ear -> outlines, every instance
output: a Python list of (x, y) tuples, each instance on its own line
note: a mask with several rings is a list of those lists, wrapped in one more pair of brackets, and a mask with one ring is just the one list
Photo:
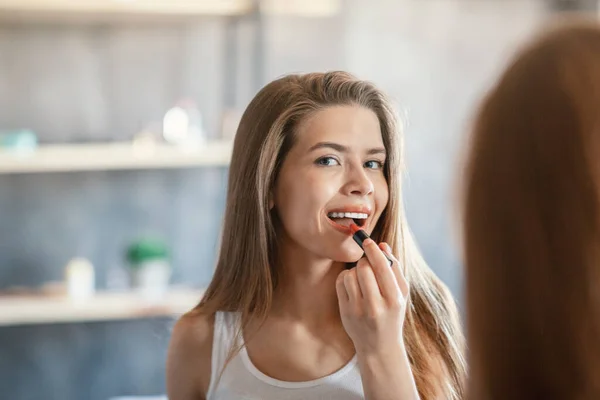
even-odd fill
[(272, 210), (274, 208), (275, 204), (274, 197), (272, 192), (270, 192), (269, 197), (268, 203), (269, 209), (270, 210)]

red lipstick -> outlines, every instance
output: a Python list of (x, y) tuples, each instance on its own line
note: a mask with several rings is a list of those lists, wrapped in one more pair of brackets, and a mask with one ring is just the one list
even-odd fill
[[(364, 250), (363, 243), (366, 239), (370, 238), (368, 234), (358, 226), (356, 224), (352, 223), (351, 225), (350, 223), (350, 229), (352, 233), (352, 237), (356, 243), (360, 246), (360, 248)], [(393, 263), (393, 262), (384, 252), (384, 255), (389, 262), (390, 267)]]

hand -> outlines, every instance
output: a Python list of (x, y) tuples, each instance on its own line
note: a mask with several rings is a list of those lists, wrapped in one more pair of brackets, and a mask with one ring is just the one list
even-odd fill
[[(401, 270), (398, 260), (392, 255), (389, 247), (386, 243), (382, 243), (378, 246), (372, 239), (366, 239), (363, 244), (366, 256), (359, 260), (355, 268), (341, 272), (336, 282), (336, 289), (343, 326), (353, 342), (358, 356), (381, 355), (395, 353), (394, 349), (404, 350), (404, 345), (402, 333), (409, 290), (408, 284)], [(391, 267), (384, 253), (393, 261)]]

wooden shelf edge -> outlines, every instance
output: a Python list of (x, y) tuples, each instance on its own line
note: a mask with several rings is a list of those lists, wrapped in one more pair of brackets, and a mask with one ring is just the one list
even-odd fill
[(135, 292), (98, 292), (90, 299), (83, 301), (73, 301), (67, 297), (57, 296), (24, 296), (14, 295), (0, 296), (0, 327), (45, 324), (74, 323), (121, 320), (130, 320), (154, 317), (177, 317), (192, 309), (201, 300), (204, 290), (186, 290), (178, 289), (169, 291), (161, 300), (152, 302), (145, 299), (139, 294)]
[(59, 145), (43, 145), (29, 153), (0, 150), (0, 174), (44, 173), (55, 172), (150, 169), (184, 168), (189, 167), (223, 167), (229, 164), (233, 146), (231, 142), (209, 142), (195, 150), (186, 150), (174, 146), (159, 144), (152, 146), (137, 147), (129, 143), (110, 143)]
[(47, 15), (56, 16), (77, 14), (82, 15), (127, 15), (202, 16), (206, 15), (227, 16), (233, 16), (247, 14), (252, 8), (252, 3), (248, 0), (204, 0), (192, 2), (188, 1), (127, 1), (105, 0), (89, 0), (85, 1), (57, 0), (45, 1), (35, 0), (0, 0), (0, 13), (17, 13), (23, 16), (31, 15)]

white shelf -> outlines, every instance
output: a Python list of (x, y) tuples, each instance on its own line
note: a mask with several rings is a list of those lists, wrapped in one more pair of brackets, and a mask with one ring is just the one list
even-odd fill
[[(254, 0), (0, 0), (0, 13), (11, 13), (23, 16), (34, 15), (45, 15), (53, 17), (67, 16), (71, 15), (82, 16), (120, 15), (125, 16), (171, 16), (190, 17), (206, 15), (229, 16), (238, 16), (250, 13), (254, 7)], [(342, 0), (261, 0), (258, 7), (262, 13), (273, 15), (289, 15), (309, 17), (330, 17), (340, 12)]]
[(253, 3), (249, 0), (116, 0), (0, 0), (0, 12), (36, 13), (59, 14), (69, 13), (82, 14), (120, 14), (188, 16), (203, 15), (239, 15), (249, 12)]
[(0, 150), (0, 174), (87, 171), (178, 168), (193, 167), (228, 166), (231, 157), (232, 147), (232, 142), (210, 142), (195, 150), (187, 150), (173, 146), (161, 144), (154, 145), (134, 146), (130, 143), (82, 144), (62, 145), (44, 145), (29, 153), (18, 153), (8, 150)]
[(62, 323), (120, 320), (153, 317), (170, 316), (177, 317), (190, 310), (200, 301), (203, 291), (172, 289), (161, 301), (150, 303), (138, 294), (134, 292), (113, 293), (107, 292), (99, 292), (87, 301), (75, 302), (64, 296), (54, 295), (0, 295), (0, 326), (9, 326), (39, 324)]

